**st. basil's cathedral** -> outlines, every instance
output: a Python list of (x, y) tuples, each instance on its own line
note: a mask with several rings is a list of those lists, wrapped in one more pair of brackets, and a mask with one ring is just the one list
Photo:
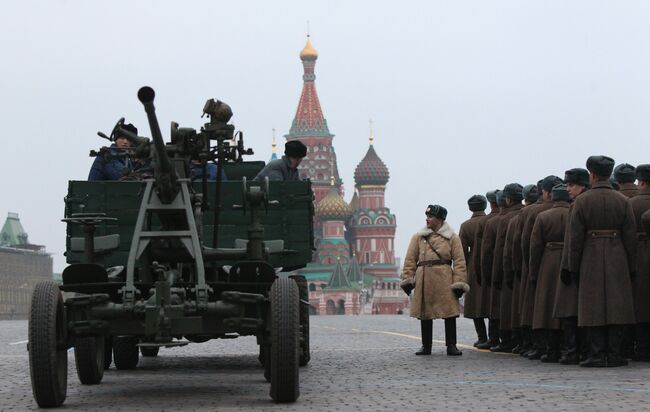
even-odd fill
[[(394, 239), (396, 227), (396, 218), (385, 205), (384, 196), (389, 177), (389, 170), (374, 149), (371, 128), (368, 151), (354, 171), (355, 191), (349, 204), (343, 199), (342, 180), (338, 172), (336, 155), (333, 143), (334, 134), (331, 133), (321, 108), (315, 85), (315, 66), (318, 54), (312, 45), (308, 34), (306, 45), (299, 54), (304, 70), (302, 91), (296, 112), (289, 133), (284, 136), (287, 141), (298, 140), (307, 145), (307, 154), (299, 167), (301, 177), (311, 179), (315, 197), (315, 214), (314, 229), (316, 249), (311, 263), (299, 271), (308, 281), (311, 314), (391, 314), (402, 313), (408, 305), (408, 299), (399, 288), (399, 268), (395, 258)], [(274, 141), (273, 153), (276, 157)]]

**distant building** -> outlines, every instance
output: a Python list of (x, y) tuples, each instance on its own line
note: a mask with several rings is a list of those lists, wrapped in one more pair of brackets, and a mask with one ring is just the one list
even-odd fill
[(407, 308), (409, 301), (399, 287), (399, 268), (395, 257), (394, 240), (396, 228), (396, 218), (384, 204), (384, 195), (389, 176), (388, 168), (374, 150), (372, 128), (368, 151), (356, 168), (354, 175), (355, 191), (350, 204), (343, 199), (343, 182), (338, 172), (336, 155), (333, 144), (334, 135), (330, 131), (322, 111), (315, 85), (315, 67), (318, 55), (308, 36), (306, 45), (300, 53), (304, 71), (302, 92), (289, 133), (284, 136), (288, 140), (299, 140), (307, 146), (307, 154), (299, 167), (301, 175), (311, 179), (315, 196), (315, 212), (314, 229), (316, 249), (311, 263), (299, 271), (308, 279), (311, 314), (401, 313)]
[(29, 243), (27, 234), (24, 230), (17, 214), (10, 211), (0, 233), (0, 319), (25, 319), (28, 315), (33, 288), (39, 281), (52, 279), (52, 258), (45, 250), (44, 246)]

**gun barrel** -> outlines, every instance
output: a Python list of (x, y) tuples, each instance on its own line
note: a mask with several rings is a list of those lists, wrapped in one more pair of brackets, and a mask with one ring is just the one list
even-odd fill
[(178, 193), (177, 176), (168, 156), (155, 112), (155, 108), (153, 102), (155, 96), (155, 92), (152, 88), (145, 86), (138, 91), (138, 99), (143, 103), (151, 130), (152, 138), (156, 155), (154, 167), (154, 173), (157, 187), (156, 188), (158, 194), (162, 202), (166, 204), (171, 203)]
[(152, 135), (152, 138), (157, 155), (157, 162), (161, 172), (164, 173), (173, 173), (171, 163), (165, 149), (165, 146), (157, 118), (155, 112), (154, 100), (155, 92), (151, 87), (145, 86), (138, 91), (138, 98), (144, 106), (146, 112)]

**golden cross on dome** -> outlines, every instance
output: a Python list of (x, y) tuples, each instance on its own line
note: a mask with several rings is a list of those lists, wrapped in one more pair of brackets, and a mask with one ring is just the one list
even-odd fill
[(370, 134), (369, 137), (369, 144), (372, 146), (374, 142), (373, 127), (373, 122), (371, 118), (369, 121)]

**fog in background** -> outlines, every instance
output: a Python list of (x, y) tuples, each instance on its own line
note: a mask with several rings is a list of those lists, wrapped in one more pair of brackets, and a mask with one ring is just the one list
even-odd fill
[(213, 97), (227, 102), (235, 112), (232, 121), (256, 153), (251, 160), (269, 160), (272, 128), (276, 128), (280, 147), (293, 119), (302, 87), (302, 67), (298, 54), (305, 44), (308, 19), (313, 43), (319, 54), (316, 66), (316, 86), (332, 134), (348, 202), (353, 194), (353, 171), (368, 149), (368, 119), (373, 119), (376, 151), (391, 170), (385, 201), (397, 218), (396, 254), (403, 257), (410, 235), (423, 226), (426, 204), (439, 203), (449, 208), (448, 221), (456, 230), (469, 215), (466, 202), (470, 196), (514, 182), (529, 184), (551, 173), (563, 176), (565, 169), (584, 166), (587, 155), (607, 154), (619, 162), (650, 163), (647, 141), (650, 130), (650, 1), (329, 1), (307, 2), (277, 1), (48, 1), (3, 1), (0, 32), (1, 222), (10, 211), (18, 213), (32, 243), (43, 244), (54, 257), (55, 272), (64, 269), (65, 225), (61, 223), (68, 180), (86, 179), (92, 160), (87, 154), (108, 142), (96, 136), (98, 130), (109, 133), (120, 116), (138, 126), (141, 135), (151, 136), (143, 108), (135, 95), (144, 84), (156, 89), (156, 106), (163, 134), (168, 141), (170, 121), (198, 129), (206, 120), (200, 118), (205, 100)]

